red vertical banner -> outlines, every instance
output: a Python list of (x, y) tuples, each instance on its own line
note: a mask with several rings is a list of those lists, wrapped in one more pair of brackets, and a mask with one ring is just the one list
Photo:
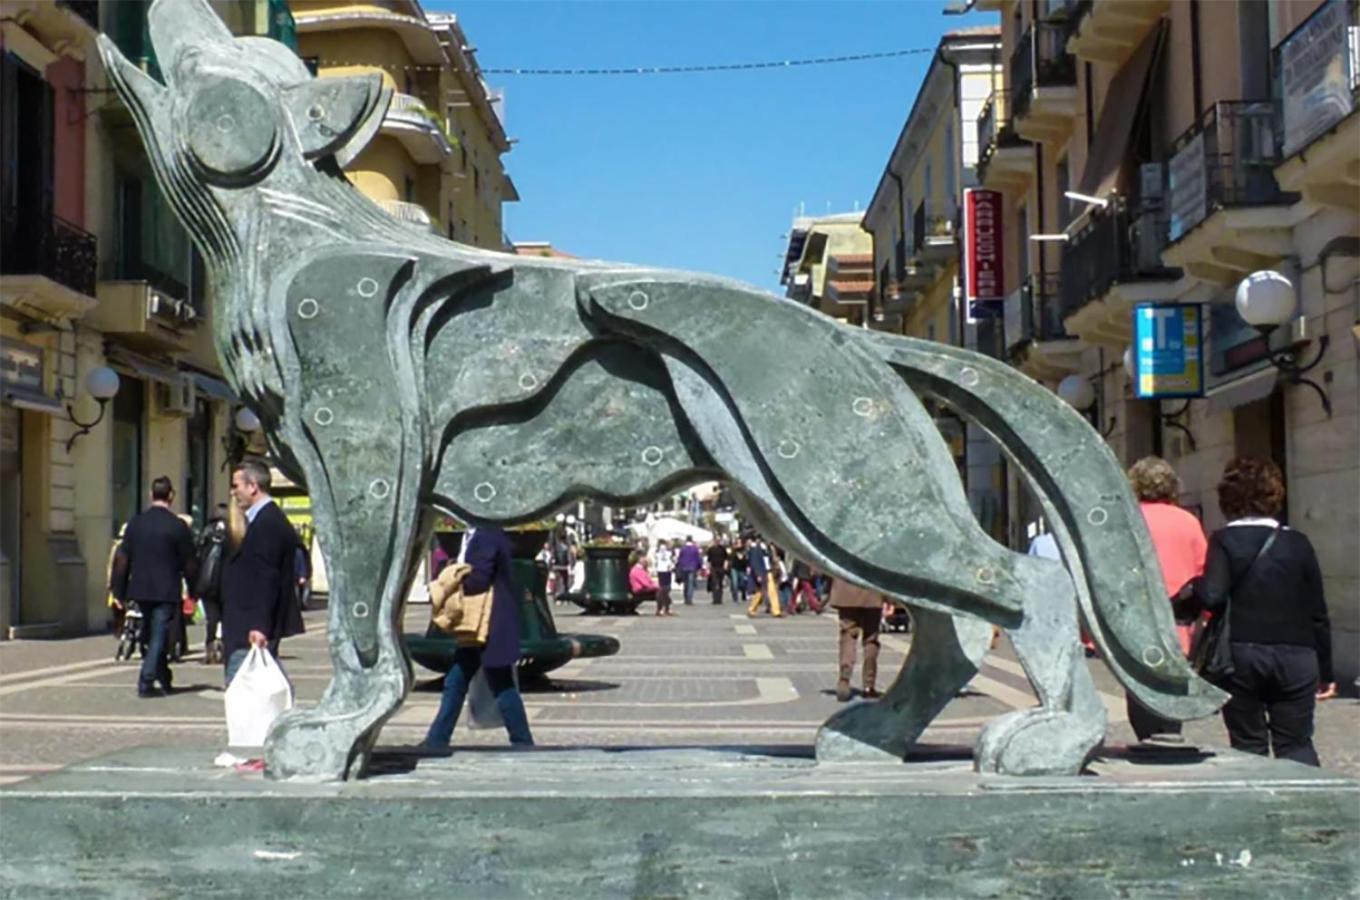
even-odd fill
[(963, 253), (964, 275), (964, 291), (970, 318), (1001, 316), (1004, 309), (1004, 289), (1003, 228), (1002, 221), (1003, 195), (997, 191), (981, 189), (966, 189), (964, 193)]

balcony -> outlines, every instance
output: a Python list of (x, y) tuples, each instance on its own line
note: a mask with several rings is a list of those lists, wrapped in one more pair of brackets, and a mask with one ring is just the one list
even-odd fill
[(357, 42), (362, 43), (371, 39), (371, 32), (381, 30), (395, 33), (404, 45), (413, 64), (443, 67), (449, 63), (436, 32), (425, 19), (383, 8), (376, 3), (370, 2), (362, 5), (344, 6), (336, 3), (336, 8), (298, 9), (292, 13), (296, 34), (303, 35), (354, 30), (361, 33), (354, 38)]
[(922, 201), (916, 208), (913, 218), (913, 257), (922, 262), (944, 263), (956, 256), (956, 222), (957, 210), (953, 201)]
[[(1274, 95), (1279, 116), (1278, 129), (1283, 160), (1274, 172), (1281, 189), (1298, 193), (1310, 203), (1360, 212), (1360, 156), (1355, 152), (1360, 143), (1360, 117), (1355, 113), (1360, 103), (1360, 2), (1350, 0), (1346, 3), (1325, 2), (1274, 49), (1272, 71), (1277, 72)], [(1286, 77), (1297, 71), (1305, 73), (1300, 77)]]
[(1004, 316), (1006, 350), (1013, 363), (1024, 372), (1037, 380), (1057, 381), (1080, 368), (1081, 343), (1063, 327), (1063, 309), (1059, 277), (1053, 273), (1042, 276), (1033, 275), (1017, 290), (1006, 298)]
[(1013, 117), (1015, 130), (1020, 137), (1033, 141), (1060, 140), (1069, 132), (1077, 110), (1076, 64), (1074, 57), (1067, 52), (1068, 22), (1034, 22), (1020, 40), (1009, 62), (1009, 84), (1014, 100)]
[(18, 221), (6, 224), (7, 241), (0, 253), (0, 274), (4, 275), (5, 304), (42, 320), (62, 320), (83, 317), (96, 303), (97, 239), (93, 236), (55, 216), (45, 221)]
[(451, 157), (453, 151), (445, 134), (443, 125), (430, 113), (421, 100), (411, 95), (396, 93), (381, 126), (381, 133), (394, 137), (401, 142), (415, 162), (425, 165), (437, 165)]
[(1075, 7), (1071, 16), (1072, 30), (1066, 49), (1079, 60), (1121, 66), (1132, 54), (1153, 27), (1158, 23), (1171, 7), (1171, 0), (1081, 0)]
[(1183, 273), (1164, 264), (1161, 256), (1167, 241), (1167, 223), (1165, 211), (1152, 197), (1139, 209), (1132, 209), (1122, 197), (1111, 197), (1109, 207), (1094, 210), (1083, 226), (1073, 234), (1063, 251), (1059, 291), (1061, 312), (1066, 321), (1066, 331), (1088, 343), (1124, 348), (1130, 340), (1133, 305), (1176, 295), (1169, 285), (1178, 281)]
[(187, 352), (191, 349), (192, 333), (197, 326), (204, 303), (201, 280), (189, 275), (194, 284), (192, 288), (178, 277), (160, 270), (144, 260), (113, 260), (104, 268), (98, 286), (99, 305), (86, 319), (92, 326), (116, 338), (128, 347), (151, 352)]
[(995, 91), (984, 104), (977, 122), (979, 156), (977, 166), (978, 181), (981, 186), (993, 189), (1018, 191), (1025, 189), (1035, 172), (1034, 155), (1031, 145), (1017, 134), (1009, 114), (1009, 95), (1003, 91)]
[(1281, 161), (1275, 130), (1276, 112), (1272, 101), (1225, 101), (1214, 104), (1173, 146), (1169, 163), (1169, 245), (1161, 256), (1166, 266), (1180, 268), (1193, 278), (1221, 286), (1228, 285), (1293, 253), (1290, 230), (1296, 216), (1289, 210), (1299, 196), (1282, 190), (1273, 173)]

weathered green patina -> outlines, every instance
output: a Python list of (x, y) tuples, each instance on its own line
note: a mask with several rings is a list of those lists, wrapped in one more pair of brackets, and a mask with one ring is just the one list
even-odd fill
[[(726, 479), (763, 530), (827, 572), (881, 589), (911, 605), (920, 625), (909, 660), (883, 703), (848, 708), (822, 727), (819, 756), (900, 755), (975, 671), (993, 622), (1007, 630), (1042, 704), (991, 722), (980, 739), (975, 762), (984, 771), (1039, 774), (1077, 772), (1104, 734), (1105, 720), (1076, 640), (1079, 612), (1119, 680), (1147, 707), (1176, 719), (1210, 714), (1223, 694), (1193, 676), (1178, 649), (1151, 542), (1115, 458), (1088, 424), (1039, 385), (994, 360), (947, 346), (849, 329), (813, 311), (728, 280), (672, 271), (500, 254), (449, 242), (396, 223), (346, 182), (340, 170), (377, 131), (391, 96), (378, 75), (315, 80), (292, 52), (267, 38), (233, 38), (204, 0), (156, 0), (148, 21), (166, 83), (159, 83), (127, 63), (107, 39), (99, 44), (114, 85), (131, 110), (164, 192), (204, 255), (218, 305), (214, 323), (224, 373), (264, 425), (280, 466), (308, 487), (331, 578), (332, 683), (318, 706), (286, 714), (268, 737), (267, 769), (274, 777), (339, 778), (362, 770), (382, 728), (409, 690), (412, 671), (397, 629), (416, 557), (435, 510), (471, 522), (515, 523), (539, 518), (580, 495), (636, 505), (697, 480)], [(989, 539), (972, 516), (946, 447), (917, 395), (934, 394), (993, 433), (1042, 495), (1069, 567), (1011, 552)]]

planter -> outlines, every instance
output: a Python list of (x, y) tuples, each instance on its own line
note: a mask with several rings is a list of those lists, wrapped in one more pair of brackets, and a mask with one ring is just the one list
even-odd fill
[(639, 601), (631, 596), (629, 589), (628, 572), (628, 560), (634, 549), (626, 545), (612, 546), (585, 546), (585, 588), (582, 594), (570, 598), (588, 612), (634, 613)]

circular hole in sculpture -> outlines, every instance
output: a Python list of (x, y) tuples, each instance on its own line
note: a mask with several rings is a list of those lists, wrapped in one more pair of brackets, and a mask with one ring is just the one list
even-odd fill
[(370, 485), (369, 491), (372, 496), (379, 499), (386, 498), (390, 492), (390, 484), (384, 479), (376, 479)]
[(360, 296), (367, 298), (374, 296), (378, 290), (378, 282), (372, 278), (364, 277), (357, 284), (356, 289)]
[(328, 407), (319, 407), (314, 414), (314, 419), (315, 423), (321, 426), (329, 426), (334, 420), (334, 412)]
[(496, 490), (494, 486), (488, 482), (484, 482), (475, 486), (473, 492), (474, 496), (479, 502), (486, 503), (491, 501), (496, 495)]
[(352, 611), (353, 617), (359, 619), (367, 618), (370, 611), (369, 605), (362, 601), (353, 604)]
[(634, 310), (639, 311), (645, 310), (649, 303), (649, 298), (647, 294), (641, 291), (635, 290), (628, 295), (627, 302), (629, 307)]
[(1104, 524), (1108, 521), (1108, 513), (1103, 507), (1095, 507), (1088, 512), (1087, 519), (1090, 524), (1096, 526), (1100, 526)]
[(649, 446), (642, 451), (642, 461), (649, 466), (655, 466), (660, 464), (664, 458), (664, 452), (660, 447), (654, 446)]
[(796, 440), (790, 439), (785, 439), (780, 442), (776, 449), (777, 454), (782, 458), (787, 459), (792, 459), (796, 457), (801, 449), (800, 445)]
[(299, 303), (297, 309), (298, 316), (303, 319), (313, 319), (319, 312), (319, 302), (313, 298), (304, 298)]

